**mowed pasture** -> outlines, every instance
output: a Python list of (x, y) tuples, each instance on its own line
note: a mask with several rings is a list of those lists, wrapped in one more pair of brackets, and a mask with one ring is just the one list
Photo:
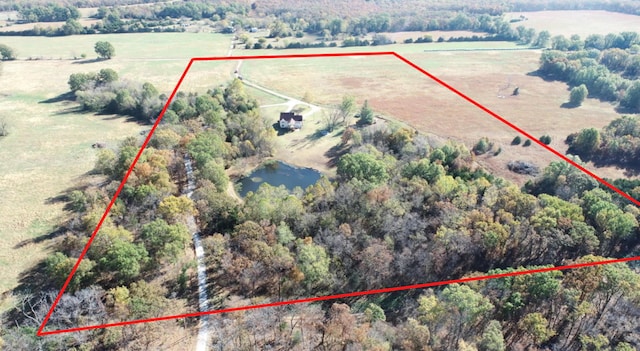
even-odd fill
[[(85, 72), (96, 72), (103, 68), (113, 68), (123, 79), (135, 82), (150, 81), (161, 93), (170, 94), (192, 56), (223, 56), (227, 54), (231, 36), (214, 34), (162, 33), (158, 34), (127, 34), (49, 38), (39, 37), (1, 37), (0, 42), (9, 45), (17, 51), (19, 60), (2, 62), (0, 77), (0, 115), (9, 125), (10, 135), (0, 139), (0, 211), (0, 267), (0, 311), (8, 308), (12, 302), (8, 292), (17, 286), (20, 273), (28, 269), (47, 255), (49, 248), (46, 238), (57, 229), (65, 215), (63, 203), (55, 200), (76, 185), (100, 180), (87, 174), (94, 166), (96, 150), (91, 147), (92, 143), (103, 142), (114, 149), (127, 136), (137, 135), (151, 126), (128, 121), (121, 117), (78, 112), (75, 103), (68, 101), (56, 101), (56, 97), (68, 92), (67, 80), (72, 73)], [(205, 90), (228, 80), (234, 67), (231, 62), (218, 64), (219, 70), (208, 67), (206, 71), (194, 66), (185, 91)], [(94, 61), (93, 44), (99, 40), (108, 40), (116, 48), (116, 55), (112, 60)], [(88, 60), (72, 60), (73, 56), (88, 53)], [(26, 60), (30, 57), (43, 59)]]
[[(359, 103), (367, 99), (378, 114), (407, 123), (422, 132), (435, 135), (443, 140), (450, 139), (465, 143), (470, 148), (482, 137), (487, 136), (495, 145), (494, 150), (501, 147), (503, 152), (496, 156), (483, 155), (477, 158), (480, 164), (493, 173), (521, 184), (530, 178), (509, 172), (505, 165), (511, 160), (530, 161), (542, 167), (559, 158), (537, 144), (527, 147), (509, 145), (517, 132), (408, 65), (393, 57), (360, 57), (260, 60), (246, 60), (241, 68), (243, 76), (252, 81), (280, 92), (301, 98), (306, 94), (313, 96), (316, 104), (337, 105), (343, 95), (354, 95)], [(375, 48), (385, 52), (390, 47), (446, 83), (485, 106), (537, 138), (548, 133), (552, 138), (551, 146), (561, 152), (567, 151), (564, 141), (567, 135), (586, 127), (600, 128), (619, 116), (610, 104), (589, 99), (578, 109), (565, 109), (560, 106), (568, 100), (568, 87), (562, 82), (549, 82), (530, 74), (538, 68), (539, 50), (485, 50), (498, 43), (484, 43), (487, 47), (472, 46), (465, 49), (459, 45), (468, 43), (451, 43), (451, 52), (444, 48), (450, 43), (441, 43), (439, 51), (424, 49), (431, 44), (395, 45)], [(624, 173), (612, 168), (601, 168), (593, 171), (602, 176), (621, 177)], [(510, 96), (517, 86), (520, 92), (519, 96)], [(318, 52), (309, 49), (302, 52)], [(414, 50), (421, 46), (424, 50)], [(481, 51), (472, 51), (476, 47)]]
[(507, 19), (513, 19), (518, 18), (522, 15), (526, 17), (526, 20), (512, 23), (511, 26), (514, 28), (521, 25), (528, 28), (533, 28), (537, 31), (547, 30), (553, 35), (563, 35), (568, 37), (574, 34), (580, 35), (583, 39), (590, 34), (600, 34), (605, 35), (609, 33), (617, 33), (625, 31), (637, 31), (640, 26), (640, 16), (614, 12), (590, 10), (577, 10), (575, 11), (548, 11), (526, 12), (514, 12), (505, 14)]

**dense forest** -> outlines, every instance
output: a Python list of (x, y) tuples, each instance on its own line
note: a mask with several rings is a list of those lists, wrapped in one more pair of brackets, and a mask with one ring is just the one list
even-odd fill
[[(595, 261), (638, 254), (638, 209), (600, 187), (594, 180), (564, 162), (554, 162), (523, 190), (474, 166), (474, 155), (464, 146), (453, 143), (431, 145), (426, 137), (412, 130), (391, 125), (356, 124), (336, 147), (337, 179), (324, 178), (307, 189), (288, 190), (264, 184), (240, 202), (229, 195), (226, 169), (245, 157), (262, 159), (272, 154), (276, 132), (258, 115), (257, 102), (247, 95), (239, 79), (222, 88), (212, 89), (205, 94), (179, 93), (170, 106), (54, 314), (47, 328), (52, 329), (166, 315), (171, 307), (194, 299), (195, 284), (188, 256), (189, 231), (187, 218), (195, 215), (203, 234), (213, 308), (229, 307), (229, 301), (265, 302), (443, 280), (519, 270)], [(632, 350), (639, 346), (640, 276), (630, 265), (621, 263), (566, 271), (558, 271), (326, 302), (268, 309), (213, 317), (217, 332), (213, 342), (217, 349), (334, 350), (508, 350)], [(143, 349), (162, 341), (162, 326), (181, 322), (170, 321), (41, 338), (32, 336), (59, 286), (68, 273), (141, 144), (136, 138), (128, 138), (115, 150), (101, 149), (95, 171), (105, 176), (104, 184), (68, 193), (68, 207), (74, 214), (64, 226), (64, 234), (56, 242), (56, 252), (31, 273), (31, 289), (44, 293), (24, 296), (23, 304), (8, 316), (13, 326), (1, 334), (5, 347), (12, 350), (120, 349)], [(143, 116), (145, 101), (164, 101), (151, 86), (121, 85), (114, 71), (105, 71), (71, 76), (69, 85), (84, 108)], [(195, 163), (198, 182), (192, 200), (180, 194), (185, 183), (184, 154), (189, 154)]]

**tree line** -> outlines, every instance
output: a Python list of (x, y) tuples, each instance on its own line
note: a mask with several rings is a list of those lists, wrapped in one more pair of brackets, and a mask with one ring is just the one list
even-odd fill
[(618, 101), (621, 108), (636, 112), (640, 107), (639, 97), (640, 90), (640, 38), (637, 32), (624, 32), (619, 34), (597, 35), (589, 35), (584, 41), (575, 35), (568, 39), (562, 36), (556, 36), (550, 39), (551, 50), (545, 50), (542, 54), (540, 60), (539, 74), (549, 78), (567, 82), (574, 88), (583, 85), (586, 90), (581, 93), (605, 101)]

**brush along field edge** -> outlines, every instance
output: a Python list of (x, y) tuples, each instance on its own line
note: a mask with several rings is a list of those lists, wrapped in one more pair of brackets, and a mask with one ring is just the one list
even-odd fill
[(460, 283), (553, 271), (640, 260), (640, 256), (536, 269), (442, 281), (338, 294), (291, 300), (262, 304), (215, 310), (120, 322), (50, 331), (43, 331), (46, 325), (98, 232), (125, 184), (129, 176), (147, 145), (192, 65), (196, 61), (252, 60), (259, 59), (314, 58), (325, 57), (374, 56), (394, 56), (418, 71), (511, 128), (596, 180), (633, 203), (640, 206), (640, 202), (629, 195), (539, 140), (528, 133), (459, 91), (402, 56), (394, 52), (355, 52), (351, 53), (295, 54), (283, 55), (247, 56), (212, 57), (197, 57), (190, 60), (172, 92), (125, 175), (97, 225), (35, 335), (41, 336), (73, 332), (160, 321), (193, 317), (238, 311), (321, 301), (401, 291), (439, 286), (456, 283)]

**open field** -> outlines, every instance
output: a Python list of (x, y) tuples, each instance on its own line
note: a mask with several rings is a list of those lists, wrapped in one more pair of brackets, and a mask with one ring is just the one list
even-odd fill
[[(30, 69), (38, 70), (43, 61), (56, 62), (53, 66), (49, 64), (44, 70), (53, 68), (62, 78), (56, 82), (66, 85), (70, 73), (97, 71), (103, 68), (112, 68), (122, 77), (136, 81), (148, 81), (155, 85), (161, 92), (171, 92), (190, 58), (198, 56), (225, 56), (231, 39), (231, 35), (183, 33), (145, 33), (139, 34), (88, 35), (65, 37), (1, 37), (0, 42), (15, 49), (19, 60)], [(115, 47), (116, 53), (114, 59), (103, 61), (95, 61), (94, 44), (99, 41), (109, 41)], [(83, 54), (87, 54), (88, 60), (71, 60)], [(198, 76), (204, 81), (213, 79), (206, 74)], [(20, 64), (17, 62), (5, 63), (5, 66)], [(194, 73), (199, 68), (194, 67)]]
[(553, 35), (564, 35), (568, 37), (573, 34), (578, 34), (583, 38), (590, 34), (600, 34), (617, 33), (625, 31), (637, 31), (640, 26), (640, 16), (606, 11), (593, 11), (582, 10), (578, 11), (549, 11), (506, 13), (505, 19), (519, 18), (523, 14), (528, 20), (517, 22), (511, 24), (513, 28), (521, 25), (528, 28), (533, 28), (537, 31), (547, 30)]
[[(0, 201), (0, 267), (0, 311), (8, 308), (13, 301), (5, 294), (18, 284), (18, 275), (46, 256), (48, 249), (46, 241), (40, 241), (56, 229), (64, 216), (63, 204), (52, 200), (79, 183), (96, 181), (95, 177), (86, 175), (93, 168), (96, 153), (91, 144), (104, 141), (110, 147), (116, 147), (120, 140), (150, 127), (107, 115), (96, 115), (75, 112), (75, 103), (66, 101), (44, 102), (68, 91), (67, 81), (70, 74), (80, 72), (94, 72), (104, 68), (113, 68), (124, 80), (152, 82), (160, 91), (169, 94), (192, 56), (222, 56), (226, 54), (230, 40), (229, 36), (214, 34), (163, 33), (159, 34), (127, 34), (49, 38), (41, 37), (1, 37), (0, 41), (14, 48), (18, 53), (18, 61), (3, 62), (0, 77), (0, 115), (8, 122), (11, 135), (0, 139), (0, 191), (3, 195)], [(191, 79), (185, 82), (184, 91), (203, 90), (227, 81), (234, 67), (232, 63), (219, 63), (220, 70), (193, 68)], [(111, 60), (95, 62), (91, 60), (77, 61), (69, 59), (84, 52), (93, 57), (93, 44), (98, 40), (108, 40), (116, 47), (116, 56)], [(29, 57), (52, 58), (39, 60), (25, 60)]]
[[(0, 191), (3, 195), (0, 201), (0, 237), (0, 264), (3, 268), (0, 272), (0, 292), (4, 292), (14, 287), (17, 283), (18, 274), (37, 262), (48, 251), (46, 246), (31, 243), (30, 240), (46, 235), (56, 230), (63, 214), (63, 203), (52, 200), (70, 188), (89, 181), (94, 178), (85, 174), (93, 168), (95, 160), (95, 150), (90, 146), (97, 141), (105, 142), (112, 148), (125, 136), (138, 134), (145, 126), (106, 116), (65, 112), (69, 106), (64, 103), (43, 104), (44, 96), (16, 94), (2, 97), (0, 111), (10, 126), (11, 134), (0, 141), (0, 163), (2, 167), (0, 174)], [(7, 79), (10, 74), (6, 68), (3, 73), (3, 79)], [(7, 94), (4, 87), (1, 94)]]
[[(355, 95), (360, 104), (367, 98), (376, 112), (408, 123), (420, 131), (463, 142), (470, 147), (481, 137), (486, 136), (503, 150), (499, 156), (478, 156), (479, 162), (490, 171), (522, 184), (528, 177), (513, 174), (506, 169), (506, 162), (515, 159), (530, 161), (543, 167), (558, 158), (536, 144), (527, 148), (509, 145), (516, 132), (400, 61), (391, 57), (349, 57), (345, 58), (327, 58), (245, 61), (241, 72), (247, 79), (280, 92), (300, 98), (308, 92), (315, 97), (315, 104), (337, 104), (344, 94)], [(618, 116), (611, 105), (589, 99), (578, 109), (566, 109), (559, 107), (569, 98), (566, 84), (559, 82), (548, 82), (527, 73), (537, 70), (539, 50), (506, 51), (450, 51), (428, 52), (413, 49), (413, 45), (394, 45), (377, 48), (385, 51), (389, 46), (407, 50), (402, 54), (436, 76), (536, 137), (548, 133), (552, 138), (551, 146), (562, 152), (567, 150), (563, 142), (567, 135), (587, 126), (602, 127)], [(595, 169), (596, 174), (609, 177), (621, 177), (624, 173), (612, 168)], [(473, 44), (469, 43), (442, 43), (439, 47), (462, 48), (454, 44)], [(520, 96), (509, 96), (515, 87), (520, 87)], [(316, 52), (320, 50), (304, 50), (304, 52)]]

